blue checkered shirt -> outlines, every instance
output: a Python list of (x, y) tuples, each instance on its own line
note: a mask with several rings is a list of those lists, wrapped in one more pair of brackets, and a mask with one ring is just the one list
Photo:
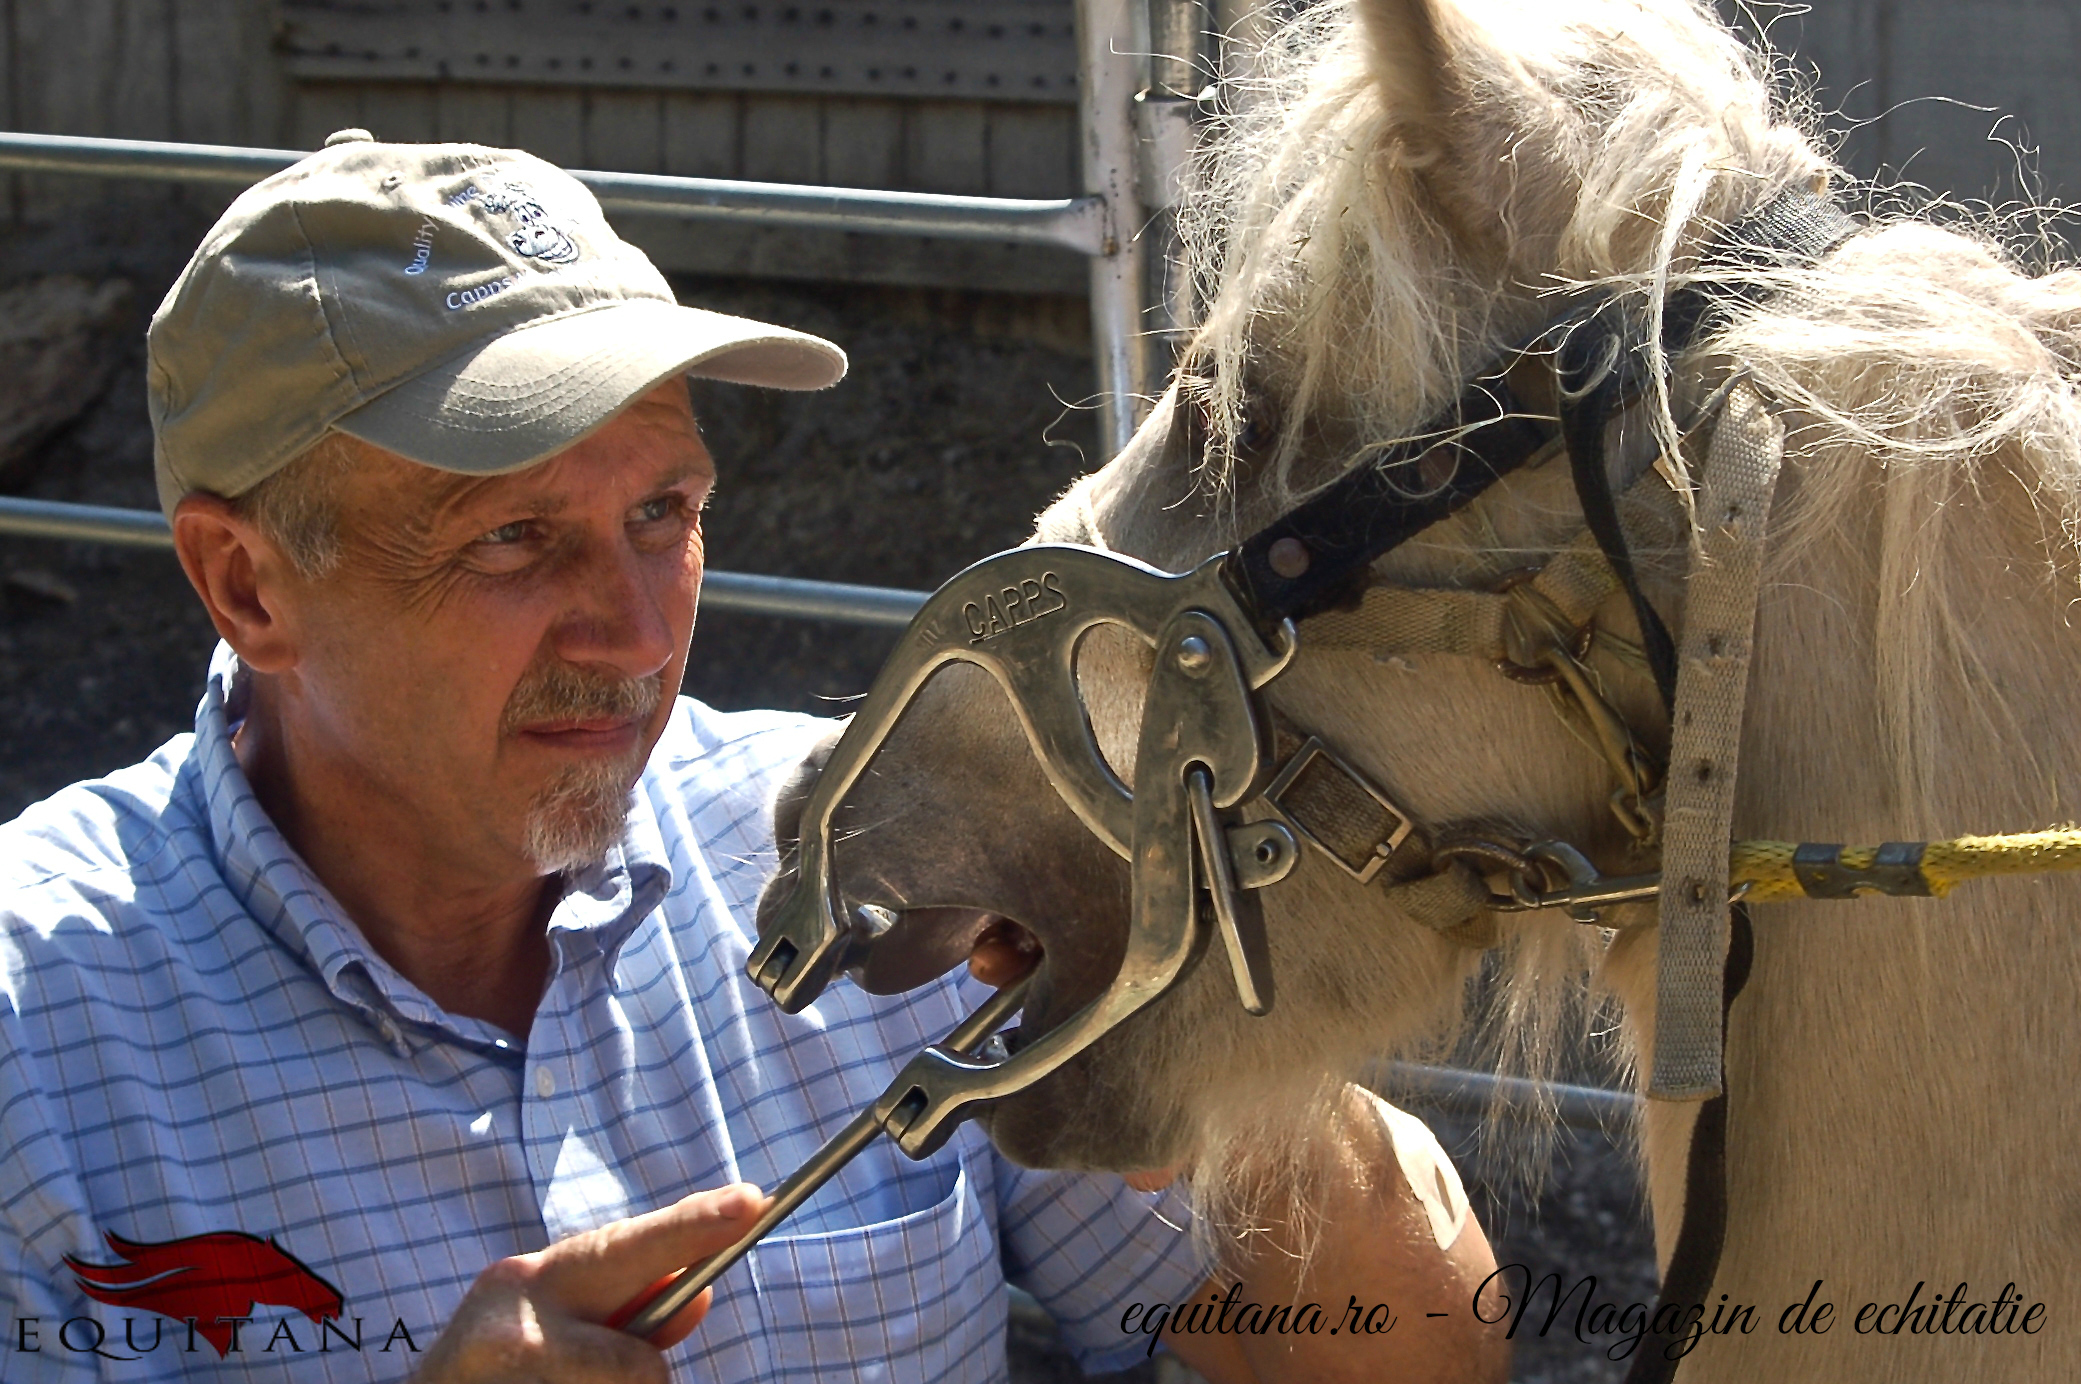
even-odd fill
[[(965, 979), (890, 998), (836, 985), (800, 1016), (785, 1016), (744, 978), (754, 900), (774, 861), (770, 802), (822, 723), (778, 713), (721, 714), (682, 698), (640, 782), (623, 845), (600, 867), (571, 876), (548, 924), (552, 971), (525, 1044), (482, 1022), (446, 1013), (373, 951), (254, 800), (230, 744), (245, 689), (221, 648), (195, 726), (144, 763), (63, 791), (0, 830), (0, 1379), (148, 1380), (256, 1373), (273, 1381), (398, 1379), (409, 1373), (483, 1267), (507, 1257), (739, 1178), (771, 1187), (878, 1092), (908, 1055), (949, 1031), (983, 994)], [(713, 1314), (671, 1358), (679, 1380), (1003, 1380), (1007, 1279), (1036, 1294), (1090, 1369), (1124, 1368), (1145, 1346), (1117, 1329), (1125, 1301), (1179, 1300), (1202, 1278), (1179, 1206), (1106, 1179), (1027, 1172), (1003, 1162), (970, 1126), (937, 1156), (916, 1164), (879, 1140), (721, 1282)], [(152, 1256), (200, 1257), (195, 1245), (124, 1251), (230, 1230), (256, 1237), (320, 1282), (261, 1289), (286, 1302), (223, 1305), (182, 1286), (204, 1272)], [(151, 1274), (116, 1305), (89, 1299), (69, 1256), (95, 1281)], [(210, 1315), (251, 1316), (220, 1359), (194, 1303)], [(343, 1304), (322, 1330), (309, 1314), (327, 1290)]]

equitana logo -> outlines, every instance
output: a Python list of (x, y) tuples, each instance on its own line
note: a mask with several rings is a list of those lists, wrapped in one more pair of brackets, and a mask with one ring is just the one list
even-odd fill
[[(241, 1341), (241, 1328), (251, 1324), (256, 1307), (266, 1305), (300, 1313), (319, 1330), (315, 1345), (320, 1351), (363, 1349), (363, 1318), (354, 1318), (351, 1333), (341, 1324), (346, 1301), (338, 1288), (274, 1240), (239, 1231), (221, 1231), (160, 1242), (135, 1242), (109, 1232), (104, 1238), (117, 1264), (95, 1264), (73, 1256), (64, 1257), (82, 1292), (99, 1303), (167, 1318), (185, 1326), (185, 1351), (194, 1352), (197, 1340), (207, 1341), (219, 1357), (252, 1351), (301, 1353), (308, 1348), (295, 1334), (292, 1317), (279, 1320), (265, 1346)], [(121, 1348), (115, 1345), (109, 1328), (90, 1316), (67, 1319), (51, 1334), (38, 1317), (17, 1318), (11, 1347), (18, 1352), (90, 1353), (117, 1360), (133, 1360), (160, 1347), (165, 1323), (154, 1323), (150, 1341), (140, 1341), (136, 1317), (124, 1317)], [(400, 1317), (380, 1349), (420, 1350)]]

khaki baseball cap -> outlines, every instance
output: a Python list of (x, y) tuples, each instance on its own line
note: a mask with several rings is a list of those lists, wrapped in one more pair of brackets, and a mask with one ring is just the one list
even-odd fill
[(389, 144), (355, 129), (332, 135), (326, 147), (244, 192), (210, 231), (153, 317), (148, 334), (148, 389), (159, 499), (169, 517), (182, 496), (198, 490), (236, 498), (335, 429), (438, 469), (479, 475), (515, 471), (536, 463), (588, 435), (657, 383), (679, 373), (788, 390), (824, 389), (844, 376), (847, 358), (832, 342), (781, 327), (679, 305), (656, 267), (612, 232), (591, 192), (565, 172), (524, 152), (461, 144)]

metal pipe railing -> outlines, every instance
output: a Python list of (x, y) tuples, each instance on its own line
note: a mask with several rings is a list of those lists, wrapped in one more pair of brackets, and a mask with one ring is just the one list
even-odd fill
[[(808, 228), (1053, 245), (1091, 256), (1104, 254), (1104, 209), (1097, 198), (1019, 199), (898, 192), (570, 169), (572, 176), (592, 190), (604, 210)], [(0, 132), (0, 170), (249, 185), (306, 157), (302, 151)]]
[(1105, 212), (1103, 252), (1090, 260), (1090, 298), (1101, 409), (1100, 442), (1102, 459), (1116, 455), (1132, 436), (1151, 397), (1148, 357), (1141, 322), (1145, 270), (1144, 219), (1137, 185), (1135, 95), (1142, 86), (1147, 24), (1135, 25), (1136, 0), (1077, 0), (1076, 20), (1079, 55), (1083, 185)]
[[(708, 609), (896, 628), (906, 626), (929, 592), (714, 570), (709, 570), (703, 578), (702, 605)], [(172, 532), (164, 516), (157, 512), (0, 496), (0, 534), (172, 550)]]
[(1625, 1091), (1560, 1083), (1539, 1084), (1527, 1079), (1449, 1068), (1398, 1062), (1388, 1064), (1370, 1084), (1392, 1099), (1439, 1108), (1463, 1117), (1480, 1118), (1494, 1105), (1534, 1108), (1542, 1099), (1552, 1101), (1559, 1121), (1570, 1127), (1616, 1135), (1628, 1128), (1638, 1113), (1639, 1098)]

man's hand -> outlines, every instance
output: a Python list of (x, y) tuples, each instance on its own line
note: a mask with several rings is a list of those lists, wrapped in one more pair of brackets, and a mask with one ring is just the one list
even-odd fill
[(608, 1225), (533, 1253), (500, 1260), (481, 1274), (414, 1378), (416, 1384), (465, 1384), (469, 1381), (501, 1381), (507, 1384), (589, 1384), (593, 1381), (667, 1381), (662, 1350), (688, 1337), (708, 1312), (713, 1290), (704, 1290), (648, 1343), (602, 1324), (631, 1298), (679, 1268), (699, 1261), (734, 1242), (771, 1200), (747, 1183), (691, 1195), (670, 1207)]
[[(1337, 1159), (1327, 1164), (1316, 1206), (1321, 1228), (1305, 1257), (1277, 1202), (1265, 1206), (1266, 1228), (1231, 1245), (1228, 1265), (1196, 1293), (1196, 1302), (1220, 1301), (1231, 1283), (1241, 1283), (1240, 1299), (1270, 1307), (1320, 1303), (1322, 1329), (1307, 1333), (1221, 1333), (1217, 1309), (1205, 1312), (1196, 1332), (1165, 1332), (1162, 1339), (1199, 1374), (1219, 1384), (1367, 1384), (1389, 1379), (1412, 1384), (1501, 1384), (1509, 1375), (1510, 1345), (1498, 1326), (1473, 1315), (1473, 1292), (1495, 1268), (1495, 1259), (1441, 1148), (1421, 1124), (1357, 1088), (1348, 1088)], [(1163, 1175), (1139, 1174), (1145, 1184)]]

